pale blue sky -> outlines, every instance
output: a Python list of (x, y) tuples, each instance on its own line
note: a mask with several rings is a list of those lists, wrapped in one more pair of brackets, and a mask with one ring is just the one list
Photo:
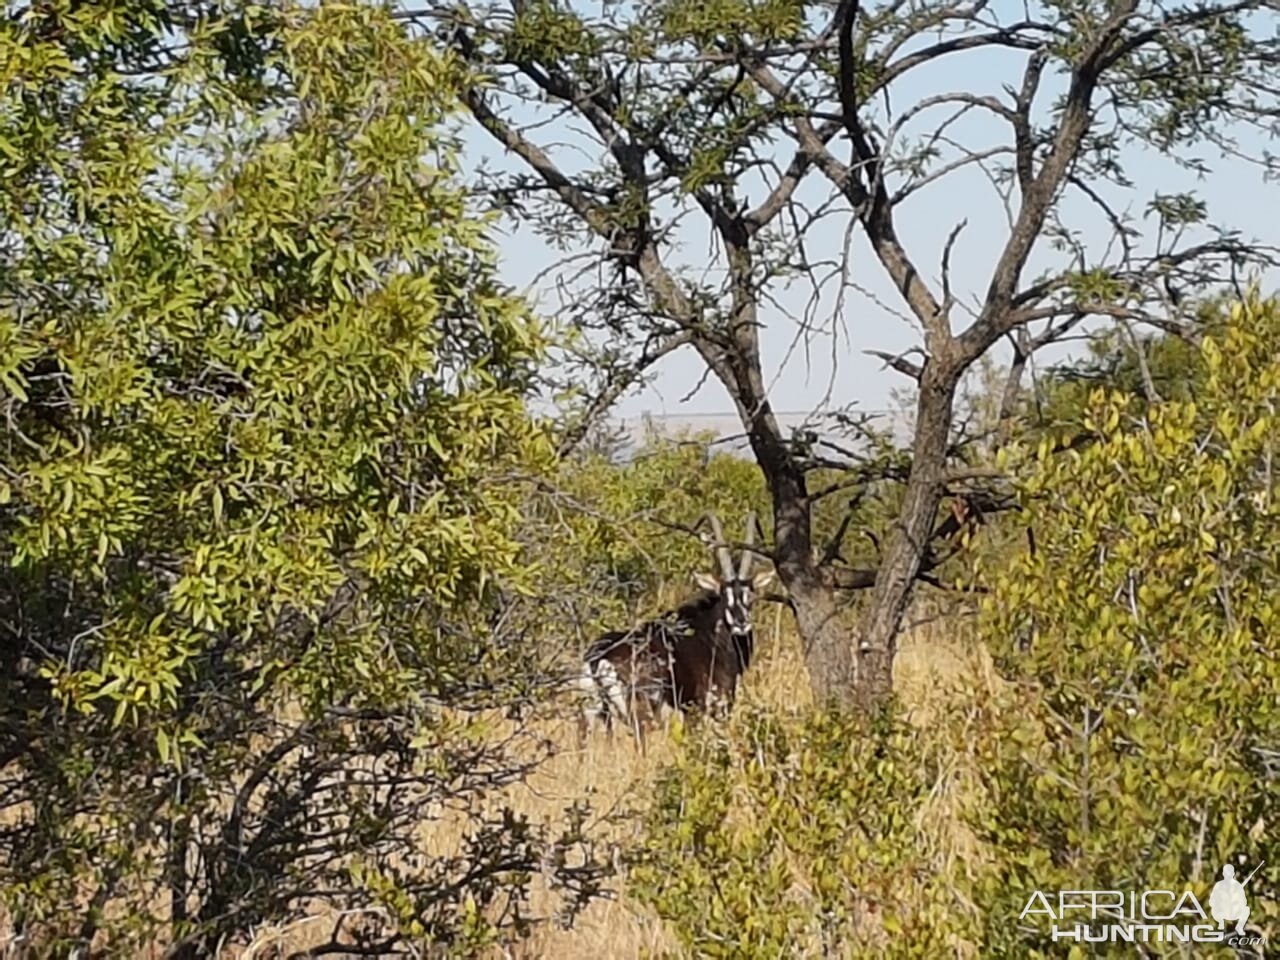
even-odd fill
[[(867, 348), (897, 353), (919, 342), (919, 334), (899, 315), (904, 307), (858, 231), (854, 231), (851, 278), (865, 292), (847, 291), (840, 334), (834, 345), (829, 335), (812, 344), (808, 359), (801, 348), (784, 361), (797, 329), (787, 312), (800, 313), (809, 291), (796, 289), (778, 295), (782, 308), (764, 308), (763, 347), (775, 408), (789, 412), (856, 403), (865, 411), (888, 407), (890, 389), (908, 386), (906, 379), (861, 352)], [(984, 290), (1008, 230), (1004, 210), (992, 185), (977, 168), (967, 168), (918, 193), (897, 210), (898, 232), (922, 273), (937, 288), (941, 252), (950, 230), (964, 218), (969, 222), (952, 256), (952, 285), (962, 302)], [(1197, 154), (1214, 168), (1214, 175), (1201, 180), (1150, 148), (1131, 146), (1125, 153), (1133, 189), (1101, 188), (1114, 207), (1140, 217), (1155, 192), (1192, 191), (1209, 203), (1210, 218), (1270, 244), (1280, 245), (1280, 186), (1264, 183), (1260, 169), (1206, 147)], [(1018, 82), (1024, 60), (1020, 53), (988, 49), (969, 52), (908, 74), (893, 89), (894, 110), (946, 89), (1004, 96), (1002, 85)], [(687, 349), (665, 360), (653, 386), (622, 399), (615, 412), (622, 417), (643, 413), (710, 413), (732, 409), (723, 388), (712, 377), (686, 404), (679, 401), (702, 378), (703, 368), (696, 354)], [(502, 236), (500, 244), (505, 278), (522, 290), (558, 259), (530, 231)], [(967, 145), (978, 148), (1007, 141), (1003, 122), (975, 112), (951, 128)], [(1066, 218), (1100, 249), (1112, 233), (1097, 209), (1075, 195), (1064, 208)], [(468, 135), (466, 152), (469, 164), (486, 158), (495, 169), (514, 166), (489, 135), (477, 130)], [(706, 230), (692, 217), (678, 263), (693, 268), (707, 264)], [(809, 249), (837, 252), (843, 243), (844, 219), (820, 223), (809, 240)], [(1063, 269), (1066, 256), (1041, 243), (1024, 279), (1046, 269)], [(950, 112), (950, 108), (923, 113), (908, 129), (927, 134)], [(529, 290), (545, 310), (554, 310), (550, 278)], [(572, 139), (581, 145), (587, 142), (553, 126), (538, 131), (538, 141)], [(1061, 79), (1047, 78), (1036, 104), (1045, 108), (1061, 86)], [(807, 192), (815, 201), (830, 192), (826, 182), (814, 174)], [(834, 313), (834, 284), (822, 306), (823, 317)], [(957, 329), (968, 322), (968, 315), (957, 309), (952, 322)], [(1274, 272), (1263, 278), (1264, 287), (1275, 290), (1278, 278)], [(1258, 151), (1264, 144), (1256, 134), (1246, 144)], [(1060, 349), (1042, 355), (1041, 363), (1063, 354)], [(568, 167), (572, 153), (556, 153)], [(783, 144), (779, 156), (789, 156), (790, 142)], [(763, 192), (748, 191), (748, 196), (757, 203)]]

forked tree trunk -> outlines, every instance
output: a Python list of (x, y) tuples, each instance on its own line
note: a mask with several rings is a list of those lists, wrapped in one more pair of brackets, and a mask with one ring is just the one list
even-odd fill
[(888, 534), (870, 602), (856, 635), (846, 629), (838, 615), (842, 603), (832, 573), (818, 566), (812, 539), (812, 510), (803, 472), (797, 468), (773, 433), (757, 420), (750, 435), (773, 500), (775, 524), (775, 566), (790, 595), (811, 687), (817, 701), (874, 711), (886, 702), (892, 690), (892, 672), (898, 630), (931, 537), (941, 495), (957, 376), (926, 367), (920, 386), (912, 466), (901, 512)]
[(932, 534), (943, 487), (943, 480), (957, 378), (926, 369), (920, 383), (911, 469), (900, 513), (889, 531), (868, 608), (863, 615), (855, 657), (853, 701), (861, 708), (873, 712), (886, 702), (892, 691), (892, 672), (898, 631)]

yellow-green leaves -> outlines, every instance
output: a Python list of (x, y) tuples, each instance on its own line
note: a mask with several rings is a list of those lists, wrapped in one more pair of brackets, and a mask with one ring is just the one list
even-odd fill
[[(380, 4), (51, 0), (0, 20), (0, 557), (0, 724), (5, 781), (0, 846), (0, 910), (39, 955), (66, 956), (88, 945), (119, 957), (142, 956), (156, 940), (201, 957), (245, 938), (251, 925), (291, 920), (302, 890), (332, 891), (335, 908), (386, 906), (387, 934), (415, 947), (493, 943), (495, 900), (518, 902), (550, 842), (523, 823), (484, 823), (465, 863), (412, 862), (411, 837), (442, 800), (474, 798), (512, 775), (503, 748), (437, 721), (434, 704), (494, 700), (528, 679), (523, 635), (494, 625), (503, 600), (535, 589), (537, 572), (521, 542), (528, 478), (546, 475), (552, 446), (525, 407), (547, 335), (497, 278), (485, 220), (473, 214), (457, 168), (451, 118), (466, 77), (433, 43), (413, 40)], [(352, 884), (345, 868), (354, 855), (369, 863), (369, 884)], [(183, 920), (155, 904), (186, 903)]]
[[(1035, 532), (1037, 550), (1019, 557), (998, 579), (985, 607), (985, 634), (1003, 669), (1023, 690), (1007, 707), (1000, 742), (987, 745), (987, 786), (998, 811), (986, 837), (1005, 852), (998, 884), (988, 891), (983, 908), (1002, 916), (1017, 915), (1014, 881), (1029, 889), (1182, 889), (1184, 884), (1205, 896), (1216, 864), (1241, 855), (1253, 863), (1275, 856), (1264, 835), (1245, 835), (1251, 825), (1275, 818), (1278, 781), (1262, 759), (1280, 737), (1280, 654), (1275, 627), (1280, 598), (1280, 519), (1275, 496), (1280, 477), (1273, 466), (1280, 441), (1280, 306), (1252, 298), (1211, 326), (1184, 379), (1198, 384), (1193, 398), (1135, 407), (1125, 395), (1098, 391), (1087, 402), (1084, 421), (1095, 441), (1067, 457), (1042, 448), (1024, 488), (1027, 522)], [(996, 924), (1000, 948), (1026, 956), (1053, 953), (1044, 931), (1023, 936)], [(1250, 922), (1275, 929), (1274, 905), (1263, 904)]]
[(689, 40), (702, 47), (711, 46), (717, 40), (735, 41), (746, 37), (760, 44), (796, 38), (804, 24), (805, 8), (794, 0), (710, 0), (697, 4), (665, 2), (656, 5), (663, 38), (667, 40)]
[[(63, 65), (73, 42), (120, 43), (122, 25), (110, 7), (87, 6), (64, 22), (69, 33), (5, 34), (32, 98), (9, 86), (4, 135), (5, 222), (20, 223), (21, 242), (8, 249), (0, 300), (0, 389), (14, 432), (5, 449), (3, 551), (20, 572), (51, 563), (82, 598), (90, 630), (58, 669), (67, 699), (98, 703), (117, 723), (167, 708), (199, 667), (185, 660), (232, 637), (251, 664), (258, 639), (274, 648), (282, 617), (319, 618), (341, 583), (355, 575), (386, 596), (472, 603), (499, 581), (525, 579), (512, 538), (520, 495), (509, 482), (481, 483), (483, 476), (538, 469), (549, 448), (524, 412), (522, 393), (543, 340), (534, 323), (493, 278), (491, 253), (454, 177), (452, 143), (438, 125), (454, 109), (460, 73), (447, 56), (406, 38), (401, 27), (373, 5), (333, 3), (273, 12), (250, 7), (192, 26), (183, 56), (155, 69), (160, 80), (141, 95), (125, 75), (77, 64), (83, 82), (69, 87)], [(353, 667), (378, 661), (372, 633), (327, 640), (319, 689), (404, 697), (414, 685), (402, 674)], [(242, 64), (224, 60), (231, 35), (255, 38)], [(50, 113), (44, 105), (60, 98), (80, 99), (81, 109)], [(239, 71), (256, 72), (259, 57), (266, 86), (245, 86)], [(292, 681), (309, 691), (305, 657)], [(139, 35), (128, 55), (144, 58), (147, 40)], [(53, 137), (52, 116), (74, 126)], [(165, 634), (146, 626), (166, 616)]]
[(659, 912), (693, 956), (726, 958), (827, 957), (933, 957), (953, 954), (964, 939), (972, 941), (971, 916), (950, 885), (952, 880), (928, 863), (929, 851), (921, 847), (920, 813), (941, 772), (911, 730), (895, 721), (873, 722), (825, 713), (782, 717), (747, 708), (735, 714), (726, 728), (708, 728), (677, 741), (677, 760), (660, 781), (649, 815), (647, 834), (631, 870), (631, 891)]

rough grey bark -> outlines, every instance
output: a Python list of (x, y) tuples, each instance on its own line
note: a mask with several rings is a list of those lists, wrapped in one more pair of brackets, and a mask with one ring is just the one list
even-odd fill
[(873, 709), (885, 700), (892, 689), (892, 669), (901, 621), (933, 535), (938, 507), (942, 494), (948, 442), (958, 379), (951, 371), (930, 362), (922, 372), (917, 404), (912, 464), (900, 513), (891, 527), (879, 567), (871, 603), (862, 622), (857, 650), (854, 700), (865, 709)]

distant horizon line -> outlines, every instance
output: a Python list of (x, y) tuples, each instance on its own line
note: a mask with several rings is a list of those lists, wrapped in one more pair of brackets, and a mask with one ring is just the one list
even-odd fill
[[(645, 412), (623, 415), (617, 414), (604, 420), (606, 427), (621, 431), (631, 444), (641, 444), (648, 436), (672, 437), (684, 434), (712, 433), (718, 442), (746, 448), (748, 441), (748, 432), (737, 411), (716, 413), (665, 413)], [(820, 439), (837, 439), (847, 443), (846, 435), (838, 422), (825, 421), (822, 414), (811, 411), (786, 412), (782, 411), (773, 414), (783, 431), (808, 430)], [(898, 410), (857, 411), (877, 422), (876, 427), (888, 429), (897, 439), (904, 440), (909, 436), (912, 419), (909, 412)]]
[[(633, 419), (694, 419), (703, 418), (707, 419), (726, 418), (741, 419), (738, 411), (722, 411), (703, 413), (659, 413), (651, 411), (643, 411), (638, 413), (615, 414), (613, 418), (622, 420)], [(808, 417), (825, 415), (818, 411), (783, 411), (773, 410), (773, 415), (777, 417)], [(905, 411), (886, 409), (872, 409), (857, 411), (853, 416), (859, 413), (867, 415), (891, 415)]]

